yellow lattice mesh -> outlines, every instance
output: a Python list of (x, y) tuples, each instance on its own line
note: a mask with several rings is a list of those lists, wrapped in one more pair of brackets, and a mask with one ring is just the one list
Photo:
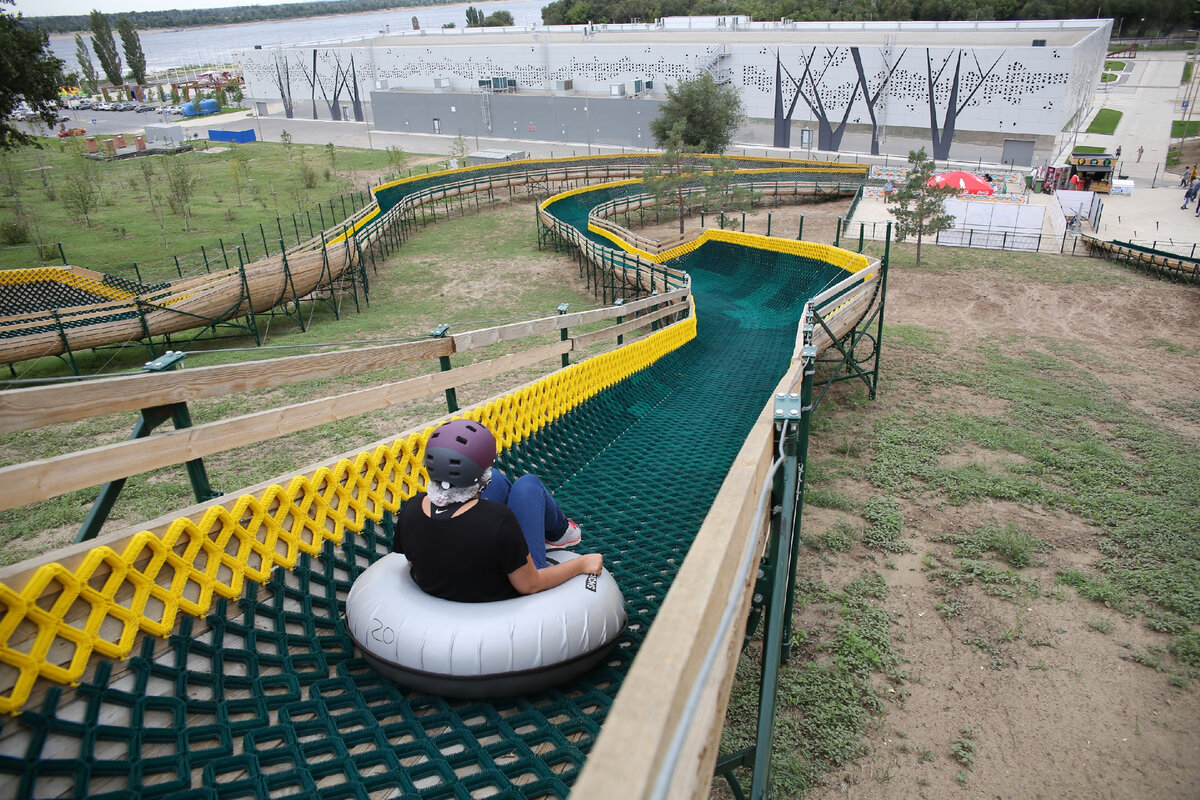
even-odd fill
[[(232, 599), (242, 596), (246, 580), (266, 582), (275, 566), (293, 567), (301, 553), (317, 554), (326, 540), (341, 542), (346, 532), (359, 533), (368, 519), (377, 521), (425, 486), (423, 462), (425, 444), (432, 426), (308, 475), (294, 477), (287, 486), (271, 485), (259, 495), (240, 496), (231, 507), (211, 506), (198, 522), (180, 517), (160, 536), (146, 530), (131, 537), (121, 554), (106, 546), (95, 546), (74, 571), (56, 562), (41, 566), (20, 590), (0, 583), (0, 661), (18, 672), (13, 687), (0, 698), (0, 713), (21, 709), (39, 677), (62, 683), (75, 682), (83, 675), (93, 653), (113, 659), (128, 656), (139, 633), (168, 636), (180, 612), (199, 617), (208, 613), (215, 595)], [(695, 316), (622, 347), (565, 368), (461, 415), (482, 422), (495, 432), (500, 450), (513, 446), (609, 386), (642, 369), (696, 336)], [(64, 621), (85, 619), (81, 626)]]
[(0, 275), (0, 284), (11, 285), (45, 282), (56, 282), (97, 296), (115, 300), (123, 300), (135, 297), (131, 292), (104, 284), (84, 275), (79, 274), (69, 269), (58, 267), (38, 267), (40, 268), (1, 270)]

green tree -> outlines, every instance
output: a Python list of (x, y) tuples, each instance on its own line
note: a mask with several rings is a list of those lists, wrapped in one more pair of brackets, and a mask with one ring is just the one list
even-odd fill
[(397, 146), (388, 146), (385, 150), (388, 165), (398, 173), (402, 174), (408, 167), (410, 156), (401, 148)]
[(469, 6), (466, 10), (465, 14), (467, 27), (479, 27), (483, 25), (484, 13), (474, 6)]
[(485, 26), (492, 27), (513, 26), (515, 22), (511, 12), (505, 10), (501, 10), (492, 13), (483, 20), (481, 24)]
[(75, 33), (76, 56), (83, 76), (83, 87), (88, 94), (96, 94), (98, 90), (98, 74), (89, 49), (86, 42), (79, 33)]
[(110, 85), (119, 85), (123, 84), (121, 59), (116, 46), (111, 26), (106, 15), (97, 10), (93, 10), (89, 15), (90, 28), (92, 32), (92, 46), (100, 63), (102, 69)]
[(465, 167), (467, 158), (470, 151), (469, 145), (463, 135), (459, 134), (451, 143), (448, 149), (448, 155), (454, 162), (454, 167)]
[(661, 209), (672, 209), (677, 216), (679, 233), (684, 233), (689, 197), (693, 188), (700, 184), (696, 173), (699, 168), (692, 156), (695, 154), (679, 146), (679, 139), (668, 139), (664, 151), (651, 166), (646, 167), (643, 173), (643, 186), (647, 193), (653, 197), (655, 207)]
[[(47, 36), (39, 27), (29, 28), (24, 25), (20, 13), (15, 16), (5, 10), (0, 10), (0, 150), (6, 150), (36, 141), (9, 121), (10, 115), (22, 100), (38, 114), (42, 123), (49, 127), (57, 123), (57, 101), (63, 62), (51, 54)], [(0, 0), (2, 4), (12, 5), (12, 0)]]
[(167, 184), (167, 199), (172, 212), (182, 217), (185, 223), (185, 230), (190, 230), (191, 209), (190, 202), (199, 183), (199, 175), (188, 154), (176, 154), (165, 159), (162, 165)]
[(140, 37), (129, 18), (123, 15), (118, 18), (117, 25), (126, 61), (136, 84), (146, 84), (146, 58), (140, 43)]
[(658, 116), (650, 122), (650, 129), (659, 145), (665, 148), (670, 140), (676, 139), (682, 148), (709, 153), (723, 153), (729, 146), (737, 129), (744, 119), (744, 108), (738, 91), (732, 85), (718, 84), (711, 74), (705, 73), (696, 78), (680, 82), (674, 86), (667, 85), (667, 100), (660, 108)]
[(89, 159), (81, 157), (73, 160), (64, 173), (59, 193), (65, 206), (77, 216), (83, 217), (88, 228), (92, 227), (90, 215), (99, 208), (102, 198), (98, 182), (96, 163)]
[(957, 193), (953, 187), (930, 186), (929, 182), (935, 172), (935, 164), (923, 147), (916, 151), (910, 151), (908, 159), (911, 166), (904, 184), (886, 201), (893, 207), (891, 212), (897, 223), (896, 228), (898, 240), (903, 241), (909, 236), (916, 235), (916, 265), (921, 266), (921, 246), (924, 235), (933, 235), (952, 226), (955, 217), (945, 212), (944, 199)]

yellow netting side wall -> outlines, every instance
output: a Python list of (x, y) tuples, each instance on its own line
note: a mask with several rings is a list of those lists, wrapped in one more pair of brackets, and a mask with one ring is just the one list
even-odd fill
[[(0, 712), (20, 711), (39, 677), (66, 684), (81, 679), (93, 654), (115, 659), (129, 655), (139, 633), (168, 636), (180, 612), (199, 618), (208, 613), (215, 595), (232, 599), (241, 596), (246, 580), (266, 582), (275, 566), (294, 567), (301, 553), (318, 554), (326, 540), (341, 542), (346, 532), (359, 533), (368, 519), (378, 521), (425, 485), (423, 455), (430, 427), (306, 476), (296, 476), (286, 487), (274, 484), (258, 495), (243, 495), (229, 508), (214, 505), (197, 522), (184, 517), (173, 522), (162, 536), (146, 531), (133, 536), (120, 553), (107, 546), (95, 546), (74, 570), (55, 562), (41, 566), (21, 589), (0, 583), (0, 663), (14, 684), (0, 699)], [(519, 442), (592, 397), (696, 337), (695, 315), (622, 347), (565, 368), (463, 414), (495, 430), (501, 451)], [(84, 619), (81, 626), (64, 621)]]

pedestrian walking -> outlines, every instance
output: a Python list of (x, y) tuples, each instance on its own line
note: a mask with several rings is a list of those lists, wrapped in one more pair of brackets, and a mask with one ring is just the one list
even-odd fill
[(1140, 163), (1140, 161), (1144, 152), (1144, 147), (1140, 145), (1137, 151), (1136, 163)]
[(1196, 197), (1198, 191), (1200, 191), (1200, 181), (1193, 181), (1188, 187), (1185, 193), (1184, 202), (1180, 209), (1186, 209), (1191, 200)]
[(1115, 158), (1120, 159), (1122, 151), (1122, 150), (1121, 146), (1117, 146), (1115, 150)]
[(1191, 179), (1191, 174), (1195, 167), (1187, 167), (1183, 172), (1180, 181), (1179, 186), (1187, 186)]

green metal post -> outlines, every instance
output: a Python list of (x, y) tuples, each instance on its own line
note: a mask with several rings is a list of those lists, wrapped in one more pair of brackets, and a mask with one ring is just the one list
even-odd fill
[(877, 330), (875, 348), (875, 362), (873, 367), (870, 394), (870, 399), (876, 400), (882, 344), (882, 338), (888, 274), (890, 259), (890, 249), (892, 224), (890, 220), (886, 225), (884, 254), (881, 261), (880, 294), (880, 306), (877, 324)]
[(766, 236), (771, 236), (772, 216), (772, 212), (768, 212), (767, 221)]
[[(151, 407), (142, 410), (129, 439), (145, 438), (156, 427), (168, 419), (172, 420), (176, 429), (191, 427), (192, 423), (186, 404), (182, 402)], [(95, 538), (102, 528), (126, 481), (122, 478), (108, 483), (101, 489), (75, 539), (77, 543)], [(184, 463), (197, 501), (201, 502), (221, 496), (221, 492), (214, 491), (209, 482), (202, 459), (194, 459)], [(159, 372), (174, 369), (186, 355), (181, 352), (168, 352), (161, 357), (147, 363), (143, 370), (150, 372)]]
[[(445, 390), (445, 395), (449, 413), (455, 413), (459, 408), (456, 397), (456, 391), (454, 387), (450, 387)], [(430, 333), (430, 338), (445, 338), (449, 328), (449, 324), (441, 324)], [(439, 357), (440, 368), (444, 372), (449, 372), (452, 368), (452, 364), (448, 355), (443, 355)]]
[(201, 245), (200, 247), (205, 267), (206, 273), (211, 272), (208, 260), (206, 251), (204, 245)]
[(67, 265), (67, 261), (63, 247), (62, 241), (58, 241), (57, 245), (63, 265), (65, 266)]
[(803, 236), (804, 218), (803, 213), (800, 218), (797, 240), (802, 240)]
[[(179, 274), (182, 278), (182, 271), (180, 263), (177, 255), (173, 256), (177, 270)], [(140, 274), (139, 276), (139, 283), (140, 281)]]
[[(800, 416), (797, 446), (798, 477), (795, 494), (794, 515), (791, 520), (790, 536), (791, 540), (790, 567), (787, 574), (786, 605), (784, 611), (783, 629), (784, 633), (780, 653), (781, 663), (789, 658), (791, 647), (791, 632), (795, 591), (796, 573), (794, 566), (797, 562), (801, 538), (800, 533), (804, 494), (806, 483), (805, 476), (811, 419), (813, 410), (813, 388), (815, 376), (816, 348), (812, 343), (815, 326), (815, 311), (810, 303), (806, 309), (802, 330), (803, 344), (801, 353), (803, 361), (800, 400)], [(785, 505), (785, 518), (788, 516)]]
[[(562, 303), (557, 307), (557, 311), (560, 316), (566, 314), (569, 308), (569, 303)], [(570, 366), (569, 353), (565, 352), (561, 356), (561, 363), (563, 367)], [(560, 341), (567, 341), (569, 337), (567, 327), (560, 328)]]
[(835, 239), (834, 246), (836, 247), (840, 246), (840, 241), (842, 226), (843, 221), (841, 216), (838, 216), (836, 221), (835, 230)]
[(857, 252), (861, 254), (864, 248), (865, 232), (865, 224), (860, 222), (860, 232), (859, 237), (858, 248)]
[(261, 222), (259, 225), (265, 256), (269, 256), (269, 250), (267, 245), (267, 241), (265, 237), (265, 231)]

